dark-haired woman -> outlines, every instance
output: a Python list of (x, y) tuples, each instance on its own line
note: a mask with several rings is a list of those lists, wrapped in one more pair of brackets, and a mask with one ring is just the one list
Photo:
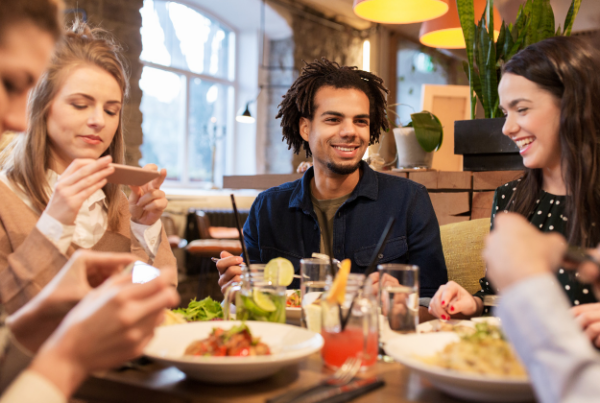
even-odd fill
[[(533, 225), (545, 232), (560, 232), (572, 244), (584, 247), (595, 247), (600, 241), (600, 111), (600, 77), (597, 72), (600, 62), (596, 50), (583, 39), (572, 37), (555, 37), (530, 46), (516, 55), (504, 66), (502, 79), (499, 86), (500, 105), (506, 116), (503, 132), (518, 145), (526, 170), (522, 178), (499, 187), (495, 194), (492, 212), (492, 226), (495, 215), (507, 211), (517, 212), (528, 218)], [(430, 306), (430, 312), (444, 320), (458, 314), (470, 317), (489, 312), (483, 305), (483, 296), (495, 293), (489, 280), (483, 277), (480, 281), (482, 290), (473, 296), (456, 283), (450, 282), (439, 289)], [(599, 304), (583, 305), (597, 302), (588, 285), (581, 284), (573, 274), (561, 269), (556, 275), (573, 306), (573, 313), (581, 318), (589, 337), (600, 347), (600, 327), (594, 331), (596, 321), (600, 326), (600, 308)]]

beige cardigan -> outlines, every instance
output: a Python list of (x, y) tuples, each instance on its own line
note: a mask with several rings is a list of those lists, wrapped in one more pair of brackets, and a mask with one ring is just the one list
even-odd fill
[[(40, 291), (58, 273), (78, 247), (72, 243), (65, 256), (35, 227), (40, 215), (28, 207), (10, 188), (0, 181), (0, 298), (7, 312), (12, 313), (21, 307)], [(91, 249), (95, 251), (114, 252), (129, 252), (138, 256), (141, 260), (161, 269), (170, 269), (173, 274), (172, 284), (177, 284), (177, 271), (176, 260), (170, 248), (164, 228), (162, 230), (160, 246), (153, 262), (130, 230), (130, 216), (127, 197), (121, 192), (120, 206), (121, 216), (117, 231), (107, 230), (104, 235)]]

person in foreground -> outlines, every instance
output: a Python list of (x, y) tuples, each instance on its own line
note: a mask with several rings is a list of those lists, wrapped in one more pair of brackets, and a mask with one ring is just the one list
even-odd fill
[[(595, 247), (600, 241), (600, 175), (597, 169), (600, 164), (600, 108), (600, 76), (596, 73), (600, 62), (600, 54), (591, 44), (577, 37), (555, 37), (531, 45), (514, 56), (503, 68), (503, 75), (499, 86), (500, 106), (507, 116), (502, 132), (511, 138), (519, 147), (526, 169), (523, 177), (496, 189), (492, 212), (492, 223), (499, 212), (513, 211), (527, 218), (539, 231), (560, 233), (567, 238), (570, 244), (585, 247)], [(473, 296), (456, 283), (451, 282), (441, 287), (431, 302), (430, 311), (439, 318), (446, 319), (463, 316), (470, 317), (487, 313), (488, 308), (483, 308), (483, 297), (494, 293), (493, 282), (484, 277), (480, 282), (482, 290)], [(559, 282), (574, 307), (572, 313), (576, 315), (593, 316), (596, 330), (592, 338), (600, 348), (600, 305), (588, 285), (582, 283), (571, 273), (561, 268), (556, 273)]]
[[(313, 167), (308, 169), (301, 179), (262, 192), (255, 200), (243, 230), (250, 261), (254, 263), (265, 263), (276, 256), (290, 259), (298, 273), (300, 259), (309, 258), (316, 252), (327, 254), (339, 260), (351, 258), (353, 272), (364, 272), (369, 264), (377, 243), (390, 217), (395, 217), (395, 224), (383, 251), (379, 256), (379, 263), (406, 263), (420, 266), (420, 297), (431, 297), (440, 285), (447, 281), (447, 272), (442, 249), (438, 222), (425, 187), (409, 180), (373, 171), (362, 159), (369, 145), (377, 141), (382, 130), (388, 130), (385, 96), (387, 92), (381, 79), (373, 74), (322, 59), (306, 65), (300, 76), (288, 91), (280, 105), (277, 117), (282, 119), (283, 137), (296, 154), (304, 149), (313, 159)], [(242, 258), (223, 252), (217, 266), (220, 273), (219, 283), (224, 291), (233, 281), (239, 281)]]
[[(581, 329), (586, 326), (585, 320), (574, 317), (570, 311), (570, 303), (554, 273), (560, 267), (567, 244), (562, 236), (556, 233), (544, 234), (537, 230), (520, 215), (512, 213), (502, 213), (497, 215), (494, 227), (486, 242), (484, 258), (487, 263), (488, 276), (500, 290), (501, 299), (496, 311), (502, 321), (503, 330), (515, 348), (527, 369), (539, 401), (543, 403), (565, 403), (596, 402), (600, 393), (600, 355), (587, 340), (596, 333)], [(579, 278), (590, 283), (593, 292), (600, 296), (600, 272), (597, 264), (588, 262), (581, 265), (577, 273)], [(588, 252), (600, 262), (600, 248)]]
[[(75, 250), (80, 248), (111, 252), (131, 252), (143, 261), (170, 272), (172, 284), (177, 284), (176, 263), (159, 218), (168, 203), (160, 186), (167, 172), (163, 170), (159, 178), (142, 187), (133, 187), (129, 201), (118, 185), (107, 183), (106, 177), (114, 171), (109, 162), (124, 163), (124, 152), (122, 108), (128, 89), (128, 81), (118, 46), (109, 38), (108, 33), (98, 28), (93, 29), (76, 21), (72, 29), (58, 43), (47, 70), (31, 94), (28, 125), (25, 135), (17, 137), (4, 152), (0, 177), (0, 236), (6, 240), (0, 246), (0, 292), (6, 309), (10, 314), (26, 302), (58, 272)], [(156, 166), (151, 165), (144, 168), (156, 171)], [(25, 278), (33, 280), (24, 285)]]
[[(163, 309), (177, 304), (178, 298), (165, 273), (155, 280), (143, 285), (132, 284), (130, 275), (118, 274), (124, 266), (138, 257), (128, 254), (103, 254), (86, 251), (80, 251), (73, 254), (68, 262), (40, 293), (8, 319), (5, 327), (0, 326), (0, 391), (28, 365), (34, 352), (39, 352), (33, 362), (0, 398), (1, 403), (64, 402), (91, 371), (109, 368), (138, 355), (151, 336), (155, 325), (161, 318)], [(50, 58), (55, 42), (62, 34), (62, 2), (51, 0), (0, 0), (0, 137), (5, 130), (24, 131), (26, 127), (26, 104), (28, 93), (42, 74)]]

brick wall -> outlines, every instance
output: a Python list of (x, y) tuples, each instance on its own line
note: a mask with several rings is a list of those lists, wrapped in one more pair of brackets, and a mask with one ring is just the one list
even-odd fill
[[(143, 141), (142, 124), (143, 117), (139, 108), (142, 94), (139, 84), (142, 68), (139, 58), (142, 48), (140, 29), (142, 22), (139, 10), (143, 5), (143, 0), (65, 0), (67, 9), (73, 9), (78, 8), (85, 11), (87, 15), (87, 21), (94, 26), (99, 26), (111, 32), (123, 48), (123, 52), (129, 68), (130, 76), (130, 92), (128, 101), (123, 110), (124, 121), (126, 152), (126, 162), (131, 165), (138, 165), (138, 161), (141, 157), (140, 147)], [(70, 13), (66, 15), (67, 22), (70, 26), (76, 14)]]

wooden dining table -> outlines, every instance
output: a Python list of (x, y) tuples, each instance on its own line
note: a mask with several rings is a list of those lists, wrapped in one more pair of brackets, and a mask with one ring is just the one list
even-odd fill
[[(156, 402), (183, 403), (203, 402), (258, 403), (292, 389), (314, 385), (332, 374), (331, 370), (325, 367), (319, 353), (315, 353), (299, 364), (284, 368), (278, 373), (268, 378), (256, 382), (241, 384), (224, 384), (204, 383), (187, 378), (185, 374), (174, 367), (162, 367), (154, 363), (143, 365), (134, 365), (130, 368), (115, 370), (94, 376), (87, 380), (74, 397), (91, 403), (98, 402), (137, 402), (152, 403)], [(388, 357), (382, 356), (375, 365), (365, 371), (359, 373), (359, 377), (379, 377), (385, 381), (385, 386), (358, 397), (352, 401), (358, 403), (399, 402), (447, 403), (464, 401), (449, 396), (432, 386), (428, 381), (401, 364), (393, 361)]]

